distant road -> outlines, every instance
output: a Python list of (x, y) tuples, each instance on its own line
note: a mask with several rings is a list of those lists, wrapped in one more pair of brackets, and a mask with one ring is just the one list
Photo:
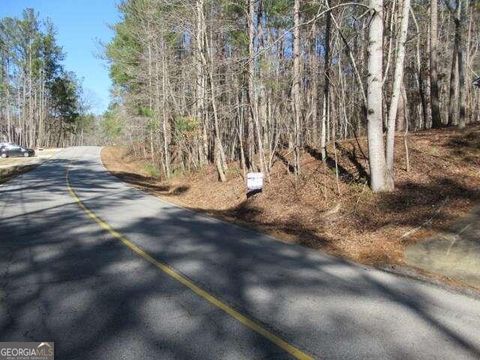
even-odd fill
[(56, 359), (282, 359), (287, 358), (359, 359), (480, 359), (480, 300), (448, 291), (435, 286), (354, 265), (303, 247), (283, 243), (261, 234), (176, 207), (130, 187), (109, 174), (101, 165), (99, 147), (79, 147), (66, 150), (36, 169), (0, 186), (0, 341), (55, 341)]

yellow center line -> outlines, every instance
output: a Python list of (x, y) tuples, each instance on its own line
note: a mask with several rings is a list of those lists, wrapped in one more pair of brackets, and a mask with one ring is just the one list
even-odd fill
[(115, 230), (105, 221), (99, 217), (83, 203), (71, 185), (69, 177), (69, 169), (67, 166), (66, 175), (66, 181), (68, 190), (75, 201), (88, 217), (97, 223), (103, 229), (119, 240), (132, 251), (159, 269), (173, 279), (184, 285), (196, 294), (238, 321), (248, 328), (259, 334), (297, 359), (306, 360), (314, 359), (313, 357), (307, 354), (266, 329), (256, 321), (249, 318), (200, 287), (184, 276), (167, 264), (157, 260), (122, 234)]

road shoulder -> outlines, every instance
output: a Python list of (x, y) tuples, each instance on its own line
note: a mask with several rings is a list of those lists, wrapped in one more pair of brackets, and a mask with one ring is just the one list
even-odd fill
[(14, 158), (0, 159), (0, 185), (22, 174), (30, 171), (39, 166), (46, 161), (50, 159), (61, 151), (61, 149), (47, 149), (38, 153), (35, 157), (29, 158)]

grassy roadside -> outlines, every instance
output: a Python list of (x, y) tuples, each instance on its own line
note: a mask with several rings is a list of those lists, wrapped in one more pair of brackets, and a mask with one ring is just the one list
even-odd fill
[[(453, 129), (430, 130), (411, 135), (408, 140), (411, 169), (407, 173), (403, 137), (397, 138), (396, 161), (396, 191), (386, 194), (373, 194), (366, 184), (366, 141), (362, 139), (337, 143), (338, 170), (340, 175), (337, 181), (333, 150), (329, 149), (330, 157), (326, 164), (320, 162), (317, 149), (307, 149), (302, 159), (302, 177), (296, 181), (289, 171), (289, 154), (281, 154), (275, 159), (271, 174), (271, 179), (262, 195), (246, 200), (244, 182), (241, 171), (236, 163), (229, 164), (228, 180), (224, 183), (218, 182), (214, 167), (205, 169), (200, 172), (178, 175), (168, 181), (155, 178), (148, 160), (136, 158), (125, 148), (107, 147), (101, 152), (104, 165), (116, 176), (143, 190), (185, 207), (257, 229), (270, 234), (284, 241), (296, 243), (365, 264), (383, 267), (396, 268), (405, 266), (404, 253), (408, 246), (425, 240), (439, 232), (448, 231), (450, 224), (480, 202), (480, 126), (472, 126), (463, 131)], [(422, 270), (423, 275), (430, 277), (436, 276)]]

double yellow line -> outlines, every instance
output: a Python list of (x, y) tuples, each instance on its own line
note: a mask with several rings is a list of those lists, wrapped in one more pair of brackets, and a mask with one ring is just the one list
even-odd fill
[(86, 214), (91, 219), (112, 236), (118, 240), (135, 253), (159, 269), (173, 279), (184, 285), (200, 297), (207, 301), (241, 323), (245, 326), (267, 339), (297, 359), (306, 360), (314, 359), (313, 358), (297, 348), (271, 332), (255, 321), (242, 314), (216, 297), (200, 287), (184, 276), (167, 264), (157, 260), (122, 234), (115, 230), (105, 221), (99, 217), (82, 202), (71, 185), (69, 177), (69, 167), (67, 167), (66, 174), (66, 180), (68, 191), (78, 205)]

